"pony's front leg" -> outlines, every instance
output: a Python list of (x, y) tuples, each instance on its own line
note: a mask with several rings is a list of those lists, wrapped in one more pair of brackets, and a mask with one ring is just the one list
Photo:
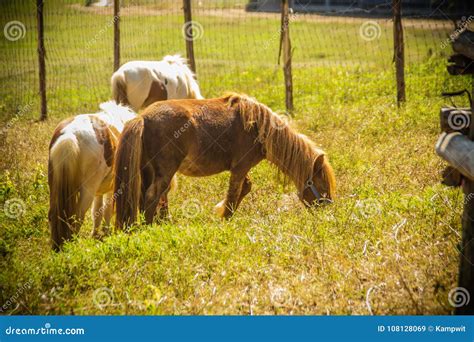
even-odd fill
[(104, 235), (109, 235), (110, 233), (110, 223), (113, 213), (113, 193), (109, 193), (105, 196), (105, 200), (103, 208), (104, 214), (104, 226), (103, 224)]
[[(230, 218), (236, 210), (242, 199), (250, 190), (251, 185), (249, 179), (246, 183), (247, 179), (246, 174), (235, 173), (231, 173), (230, 181), (226, 199), (218, 204), (216, 207), (216, 211), (218, 215), (224, 218)], [(244, 184), (248, 184), (244, 187)]]
[(239, 206), (244, 197), (251, 191), (252, 183), (249, 177), (247, 176), (245, 176), (244, 182), (243, 182), (241, 191), (240, 196), (238, 201), (237, 206)]
[(99, 228), (102, 221), (103, 216), (104, 212), (103, 205), (103, 196), (101, 195), (96, 195), (94, 199), (92, 211), (93, 222), (93, 226), (92, 237), (97, 238), (98, 236), (98, 228)]

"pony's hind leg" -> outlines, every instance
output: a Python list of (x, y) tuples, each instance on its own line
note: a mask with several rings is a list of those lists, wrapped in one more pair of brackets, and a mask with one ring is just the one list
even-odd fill
[[(171, 181), (174, 174), (170, 176), (164, 176), (155, 178), (154, 182), (150, 185), (146, 192), (145, 197), (145, 209), (144, 207), (146, 225), (152, 223), (157, 210), (158, 205), (164, 194), (166, 202), (167, 202), (166, 194), (170, 187)], [(160, 214), (161, 216), (161, 209)]]
[(94, 198), (92, 210), (93, 226), (92, 237), (98, 237), (98, 228), (99, 228), (102, 221), (103, 215), (104, 214), (103, 209), (104, 211), (103, 204), (103, 197), (102, 195), (98, 195)]
[(159, 203), (159, 209), (158, 207), (159, 212), (159, 216), (160, 220), (169, 219), (169, 213), (168, 196), (169, 192), (177, 188), (177, 179), (176, 175), (174, 176), (173, 176), (170, 183), (168, 187), (161, 196)]
[(152, 168), (147, 166), (146, 166), (142, 169), (141, 174), (141, 189), (139, 206), (140, 212), (144, 212), (145, 210), (145, 197), (147, 189), (150, 187), (153, 181), (154, 173)]
[(168, 203), (167, 192), (165, 191), (166, 193), (162, 194), (161, 198), (160, 198), (158, 211), (159, 213), (159, 219), (161, 220), (169, 218), (169, 214)]
[(82, 188), (81, 186), (80, 194), (79, 199), (80, 197), (78, 212), (76, 219), (74, 223), (74, 229), (75, 233), (77, 233), (82, 225), (85, 217), (86, 212), (88, 211), (92, 204), (95, 196), (95, 192), (83, 186)]
[(169, 219), (169, 211), (168, 196), (169, 192), (176, 188), (177, 186), (177, 179), (176, 175), (174, 176), (173, 176), (170, 183), (168, 187), (163, 193), (161, 196), (158, 209), (160, 221), (161, 220)]
[(110, 223), (113, 213), (113, 193), (109, 193), (105, 195), (105, 200), (103, 205), (104, 219), (104, 226), (103, 224), (104, 231), (104, 235), (109, 235), (110, 231)]

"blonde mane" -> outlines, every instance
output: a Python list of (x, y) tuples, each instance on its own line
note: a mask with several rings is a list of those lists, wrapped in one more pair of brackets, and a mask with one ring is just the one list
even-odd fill
[[(239, 111), (245, 129), (249, 130), (256, 126), (258, 134), (257, 140), (263, 145), (265, 154), (267, 159), (276, 166), (295, 183), (299, 193), (301, 194), (305, 187), (308, 179), (312, 178), (314, 172), (313, 168), (315, 162), (318, 157), (326, 154), (321, 149), (317, 148), (309, 138), (302, 134), (298, 133), (268, 107), (252, 98), (241, 94), (232, 93), (225, 96), (230, 107), (236, 107)], [(325, 156), (321, 171), (324, 179), (329, 185), (329, 190), (334, 197), (335, 181), (335, 177), (332, 169)]]

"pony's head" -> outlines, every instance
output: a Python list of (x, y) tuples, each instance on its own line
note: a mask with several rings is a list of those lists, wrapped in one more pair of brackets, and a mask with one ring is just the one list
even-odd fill
[(298, 190), (301, 201), (308, 207), (319, 204), (332, 202), (335, 196), (336, 181), (334, 173), (325, 153), (320, 149), (305, 135), (297, 132), (287, 123), (274, 113), (268, 107), (245, 95), (231, 93), (225, 98), (230, 106), (238, 106), (245, 129), (257, 128), (257, 141), (263, 145), (263, 150), (267, 159), (275, 165), (288, 177), (293, 181)]
[(320, 154), (314, 162), (312, 175), (306, 180), (300, 195), (300, 199), (307, 207), (311, 207), (317, 205), (332, 203), (335, 196), (335, 190), (336, 184), (334, 172), (325, 154)]

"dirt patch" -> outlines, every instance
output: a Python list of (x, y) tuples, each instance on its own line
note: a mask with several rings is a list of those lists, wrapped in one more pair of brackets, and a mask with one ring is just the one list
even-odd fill
[[(128, 6), (120, 8), (120, 16), (135, 16), (139, 15), (144, 16), (160, 16), (172, 14), (182, 13), (181, 9), (172, 9), (162, 6), (150, 6)], [(88, 7), (78, 4), (74, 4), (66, 6), (68, 7), (81, 12), (86, 13), (98, 15), (113, 15), (113, 7), (111, 6), (106, 7), (88, 6)]]

